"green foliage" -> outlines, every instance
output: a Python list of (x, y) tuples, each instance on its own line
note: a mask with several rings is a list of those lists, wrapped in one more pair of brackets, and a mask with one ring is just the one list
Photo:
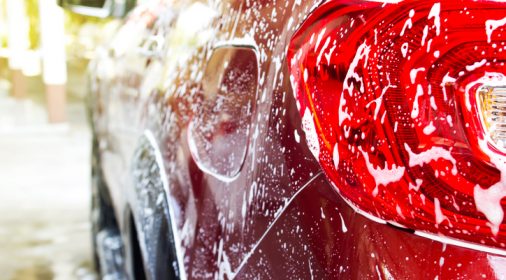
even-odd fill
[(38, 0), (25, 0), (26, 4), (26, 13), (28, 17), (29, 25), (29, 43), (30, 41), (29, 49), (38, 49), (40, 46), (40, 20), (39, 11)]
[(5, 0), (0, 0), (0, 48), (5, 48), (7, 47), (7, 43), (6, 16), (6, 4)]

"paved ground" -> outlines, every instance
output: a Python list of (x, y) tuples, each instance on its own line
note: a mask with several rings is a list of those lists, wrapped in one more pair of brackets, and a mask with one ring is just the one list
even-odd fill
[(43, 103), (32, 98), (24, 101), (17, 101), (7, 96), (5, 80), (0, 79), (0, 279), (12, 280), (53, 279), (93, 279), (97, 278), (91, 273), (91, 261), (89, 213), (89, 165), (90, 133), (86, 125), (83, 105), (75, 102), (69, 106), (69, 123), (61, 125), (51, 125), (47, 123)]

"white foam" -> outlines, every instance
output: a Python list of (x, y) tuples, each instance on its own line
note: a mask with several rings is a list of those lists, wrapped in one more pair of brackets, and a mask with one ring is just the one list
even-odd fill
[(423, 129), (423, 133), (426, 135), (429, 135), (433, 133), (436, 129), (435, 126), (434, 126), (432, 121)]
[(456, 176), (457, 172), (456, 161), (449, 151), (443, 148), (439, 147), (432, 147), (432, 148), (417, 154), (412, 151), (407, 143), (405, 143), (404, 146), (409, 155), (409, 163), (410, 167), (419, 166), (430, 163), (430, 162), (439, 160), (440, 159), (444, 159), (452, 162), (453, 166), (451, 173)]
[(456, 81), (456, 79), (450, 76), (449, 71), (443, 78), (441, 85), (445, 101), (447, 100), (447, 96), (446, 87), (448, 85), (454, 84)]
[(484, 214), (489, 222), (488, 224), (490, 227), (493, 234), (497, 235), (504, 218), (504, 213), (502, 208), (501, 201), (506, 195), (506, 162), (502, 156), (491, 151), (486, 140), (480, 140), (479, 144), (482, 151), (486, 153), (490, 158), (490, 160), (500, 172), (500, 180), (498, 182), (487, 189), (483, 189), (480, 185), (476, 185), (474, 189), (474, 198), (477, 210)]
[(333, 160), (334, 166), (336, 169), (337, 170), (339, 166), (340, 159), (339, 155), (338, 144), (335, 144), (333, 151)]
[(320, 149), (318, 137), (316, 129), (312, 115), (308, 108), (306, 108), (302, 119), (302, 126), (305, 133), (308, 146), (310, 150), (316, 159), (319, 159)]
[(423, 67), (419, 68), (413, 69), (410, 71), (410, 75), (411, 83), (414, 84), (415, 84), (416, 78), (419, 72), (425, 71), (427, 70)]
[(415, 13), (413, 9), (411, 11), (410, 9), (409, 17), (406, 21), (400, 34), (400, 36), (404, 36), (406, 29), (411, 29), (413, 24), (412, 21), (412, 17), (413, 17)]
[(416, 179), (415, 182), (415, 184), (409, 183), (409, 190), (412, 190), (419, 191), (420, 188), (423, 182), (424, 181), (420, 179)]
[(470, 72), (476, 70), (476, 69), (481, 67), (485, 65), (487, 61), (486, 59), (482, 59), (481, 61), (477, 62), (474, 63), (474, 64), (466, 66), (466, 70)]
[(437, 224), (441, 224), (444, 220), (448, 220), (449, 221), (447, 217), (443, 214), (441, 209), (439, 200), (438, 198), (434, 198), (434, 202), (435, 216), (436, 222)]
[(344, 81), (343, 88), (343, 93), (342, 91), (339, 107), (339, 125), (343, 124), (344, 120), (351, 119), (349, 112), (347, 108), (345, 108), (346, 104), (344, 97), (344, 92), (347, 92), (349, 97), (353, 95), (354, 88), (354, 84), (351, 80), (353, 79), (360, 82), (360, 92), (364, 93), (364, 85), (362, 77), (355, 71), (358, 66), (360, 61), (364, 59), (364, 67), (366, 67), (369, 56), (370, 46), (363, 42), (359, 47), (352, 62), (351, 62)]
[(505, 18), (498, 20), (487, 20), (485, 23), (485, 28), (487, 36), (487, 42), (490, 43), (491, 43), (492, 39), (493, 38), (491, 38), (494, 31), (500, 27), (506, 25), (506, 16)]
[[(393, 88), (397, 88), (397, 86), (396, 85), (392, 85), (390, 80), (390, 76), (387, 76), (388, 85), (382, 89), (382, 93), (379, 97), (374, 100), (370, 102), (366, 105), (366, 108), (369, 108), (372, 103), (375, 103), (376, 105), (375, 107), (374, 120), (377, 120), (377, 118), (384, 96), (389, 89)], [(382, 122), (383, 124), (383, 119)]]
[(431, 9), (430, 13), (429, 14), (428, 19), (434, 18), (434, 24), (436, 28), (436, 35), (439, 36), (441, 32), (441, 23), (440, 16), (441, 4), (439, 3), (435, 3)]
[(347, 228), (346, 226), (343, 218), (341, 214), (339, 213), (341, 220), (342, 232), (345, 233), (349, 230)]
[(294, 137), (296, 142), (299, 143), (300, 143), (300, 136), (297, 129), (295, 129), (294, 132)]
[(405, 167), (397, 166), (394, 163), (390, 169), (387, 165), (385, 168), (374, 167), (370, 161), (369, 154), (363, 151), (361, 147), (359, 147), (359, 151), (361, 152), (364, 157), (367, 169), (375, 181), (376, 185), (373, 195), (377, 195), (377, 187), (380, 185), (386, 186), (391, 183), (398, 182), (403, 176), (405, 171)]
[(401, 48), (401, 52), (404, 58), (406, 58), (407, 54), (409, 50), (409, 44), (408, 42), (404, 42), (406, 43), (402, 44)]
[(419, 113), (419, 103), (418, 101), (419, 99), (424, 93), (422, 85), (418, 85), (417, 87), (417, 91), (413, 105), (413, 108), (411, 114), (411, 118), (415, 119), (416, 118), (418, 117)]

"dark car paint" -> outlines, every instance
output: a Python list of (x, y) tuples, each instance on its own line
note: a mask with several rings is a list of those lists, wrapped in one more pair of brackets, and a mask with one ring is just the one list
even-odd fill
[[(435, 278), (488, 279), (505, 277), (506, 258), (436, 242), (390, 226), (377, 223), (361, 216), (348, 206), (326, 180), (305, 142), (300, 119), (292, 93), (285, 59), (286, 49), (292, 34), (319, 1), (259, 1), (238, 0), (221, 2), (163, 1), (156, 5), (140, 6), (128, 17), (108, 49), (102, 52), (91, 64), (92, 113), (101, 166), (122, 236), (130, 236), (133, 229), (138, 233), (147, 279), (163, 279), (159, 271), (174, 267), (181, 278), (321, 279), (326, 278), (349, 279), (424, 279)], [(204, 81), (217, 72), (205, 71), (214, 51), (220, 48), (252, 48), (258, 59), (258, 88), (251, 113), (245, 158), (237, 175), (227, 179), (202, 169), (202, 164), (189, 149), (189, 126), (203, 115)], [(215, 13), (208, 26), (204, 26), (193, 34), (185, 34), (177, 20), (198, 10)], [(133, 41), (138, 45), (118, 51), (128, 46), (116, 37), (140, 37)], [(238, 79), (227, 79), (224, 86), (229, 89), (242, 87)], [(217, 147), (224, 155), (234, 147)], [(133, 245), (124, 237), (126, 252)], [(158, 249), (169, 247), (171, 251), (170, 256)], [(217, 134), (226, 137), (226, 130), (215, 130)], [(176, 264), (164, 263), (164, 259), (175, 260)], [(173, 60), (187, 57), (178, 65)]]
[(329, 185), (323, 175), (319, 175), (294, 198), (282, 215), (260, 242), (237, 275), (238, 279), (275, 279), (280, 275), (291, 275), (299, 279), (500, 279), (504, 278), (504, 267), (506, 263), (505, 258), (489, 254), (442, 243), (414, 235), (413, 233), (388, 225), (379, 224), (357, 213), (345, 203), (342, 199)]

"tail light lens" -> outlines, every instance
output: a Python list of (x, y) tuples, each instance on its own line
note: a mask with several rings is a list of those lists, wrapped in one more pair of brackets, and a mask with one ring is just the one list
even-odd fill
[(328, 2), (316, 9), (292, 38), (287, 57), (291, 75), (292, 86), (302, 118), (308, 144), (329, 179), (346, 200), (361, 210), (375, 217), (421, 232), (448, 237), (452, 240), (463, 240), (502, 252), (506, 245), (506, 227), (504, 219), (506, 204), (506, 156), (504, 149), (506, 130), (506, 66), (506, 3), (494, 1), (400, 1), (394, 4), (383, 1), (351, 1), (337, 0)]

